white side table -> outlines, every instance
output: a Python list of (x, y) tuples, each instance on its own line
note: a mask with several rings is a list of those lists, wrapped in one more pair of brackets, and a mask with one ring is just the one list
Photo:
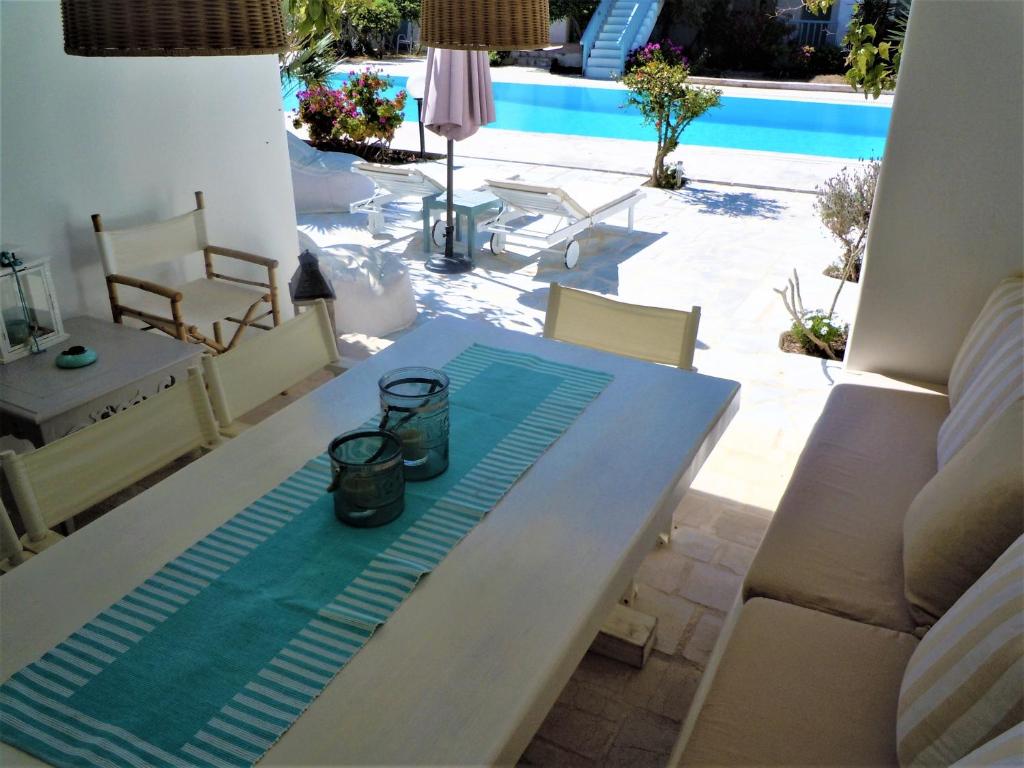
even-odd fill
[[(85, 316), (67, 319), (64, 330), (71, 335), (68, 340), (43, 352), (0, 366), (0, 436), (9, 435), (28, 440), (39, 447), (136, 404), (181, 381), (189, 366), (198, 364), (202, 351), (197, 347), (155, 332), (148, 332)], [(58, 369), (54, 362), (59, 352), (75, 345), (89, 346), (98, 353), (98, 362), (81, 369)]]

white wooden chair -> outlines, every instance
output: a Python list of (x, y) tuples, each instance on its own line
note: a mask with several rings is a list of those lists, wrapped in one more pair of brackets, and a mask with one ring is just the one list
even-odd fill
[(214, 413), (224, 436), (237, 435), (244, 427), (237, 418), (321, 369), (336, 366), (340, 358), (326, 303), (320, 299), (310, 310), (284, 323), (280, 327), (254, 338), (225, 354), (204, 357), (202, 362)]
[[(211, 244), (207, 237), (203, 192), (196, 191), (196, 210), (170, 219), (125, 230), (105, 230), (100, 214), (93, 214), (92, 221), (103, 263), (114, 322), (121, 323), (124, 316), (132, 317), (181, 340), (205, 344), (215, 352), (222, 352), (236, 345), (247, 326), (268, 329), (266, 318), (276, 327), (280, 319), (276, 281), (277, 260)], [(179, 286), (166, 286), (129, 275), (131, 271), (179, 260), (200, 251), (205, 255), (205, 277)], [(266, 283), (217, 273), (214, 264), (214, 255), (265, 268), (267, 272)], [(221, 325), (224, 320), (235, 323), (237, 327), (229, 342), (224, 342)], [(118, 287), (132, 288), (132, 299), (122, 301)], [(199, 328), (214, 330), (212, 339)]]
[(673, 366), (686, 370), (692, 370), (701, 309), (695, 305), (689, 312), (685, 311), (631, 304), (592, 293), (565, 287), (551, 283), (544, 328), (544, 336), (625, 356)]
[(189, 370), (187, 379), (141, 403), (29, 453), (19, 454), (9, 451), (0, 454), (0, 462), (26, 531), (21, 540), (25, 549), (39, 553), (64, 537), (49, 529), (143, 478), (185, 454), (197, 449), (213, 447), (220, 442), (213, 413), (206, 392), (201, 370), (198, 366)]
[(0, 499), (0, 573), (6, 573), (29, 558), (33, 553), (25, 550), (15, 531), (3, 502)]

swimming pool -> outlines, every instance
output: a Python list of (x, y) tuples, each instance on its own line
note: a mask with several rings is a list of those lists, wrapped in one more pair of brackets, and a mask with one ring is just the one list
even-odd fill
[[(683, 134), (683, 144), (847, 158), (882, 157), (892, 109), (881, 106), (723, 96), (720, 106), (693, 122)], [(654, 141), (654, 129), (645, 125), (635, 108), (622, 108), (626, 96), (622, 90), (615, 89), (495, 82), (494, 89), (497, 120), (489, 127), (535, 132)], [(285, 110), (290, 111), (297, 109), (297, 101), (293, 91), (284, 95)], [(405, 108), (406, 119), (417, 120), (416, 103), (410, 99)], [(404, 87), (407, 77), (392, 77), (394, 92)], [(346, 76), (338, 76), (331, 84), (337, 88)]]

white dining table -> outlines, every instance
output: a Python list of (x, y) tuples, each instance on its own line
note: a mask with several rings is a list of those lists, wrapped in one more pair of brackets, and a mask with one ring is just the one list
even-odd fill
[[(739, 406), (738, 383), (509, 331), (478, 321), (443, 318), (428, 322), (383, 351), (322, 386), (31, 560), (0, 578), (0, 682), (33, 661), (199, 539), (276, 486), (327, 446), (331, 438), (362, 423), (378, 409), (377, 380), (389, 369), (409, 365), (440, 367), (475, 342), (611, 373), (615, 378), (497, 505), (416, 589), (261, 761), (260, 765), (484, 765), (516, 762), (659, 535), (670, 529), (672, 512)], [(2, 744), (0, 765), (41, 764), (35, 758)]]

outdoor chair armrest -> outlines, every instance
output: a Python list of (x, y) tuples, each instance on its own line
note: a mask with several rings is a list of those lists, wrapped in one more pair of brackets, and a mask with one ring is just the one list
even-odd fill
[(246, 252), (214, 245), (208, 245), (207, 250), (211, 253), (221, 255), (241, 261), (272, 269), (279, 267), (278, 261)]
[(111, 274), (106, 276), (107, 283), (115, 283), (147, 291), (164, 297), (173, 302), (179, 302), (183, 299), (180, 291), (149, 281), (129, 276), (117, 274)]

